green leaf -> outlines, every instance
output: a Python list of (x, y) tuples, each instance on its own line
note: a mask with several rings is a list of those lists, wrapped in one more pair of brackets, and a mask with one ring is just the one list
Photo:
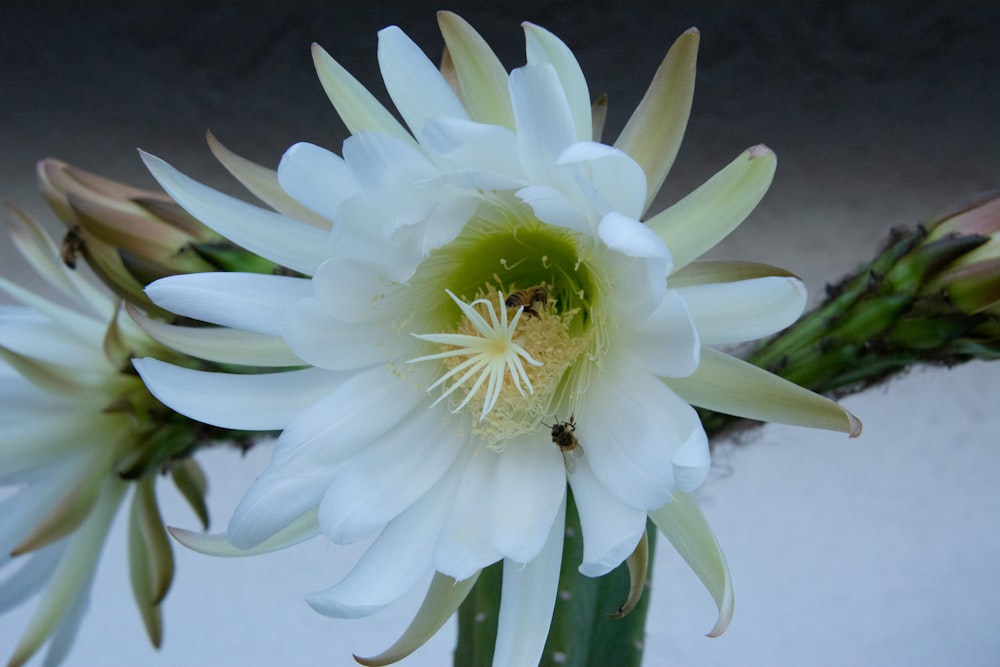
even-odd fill
[(129, 517), (129, 554), (130, 576), (134, 597), (151, 643), (158, 648), (162, 641), (162, 617), (160, 603), (168, 591), (173, 577), (174, 565), (172, 552), (155, 499), (155, 477), (146, 477), (135, 484), (135, 489)]

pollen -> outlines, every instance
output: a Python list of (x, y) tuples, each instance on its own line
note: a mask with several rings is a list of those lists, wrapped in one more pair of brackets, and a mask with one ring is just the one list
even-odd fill
[(586, 344), (570, 335), (569, 324), (576, 312), (559, 313), (544, 307), (530, 317), (525, 316), (527, 306), (509, 307), (502, 291), (491, 289), (468, 304), (446, 290), (447, 294), (460, 308), (463, 315), (454, 332), (434, 334), (413, 334), (416, 338), (441, 345), (441, 352), (412, 359), (409, 363), (437, 360), (442, 364), (442, 374), (427, 390), (446, 386), (432, 406), (450, 399), (455, 414), (469, 407), (477, 416), (471, 429), (495, 450), (501, 450), (508, 440), (520, 434), (536, 430), (547, 415), (566, 369), (580, 356)]

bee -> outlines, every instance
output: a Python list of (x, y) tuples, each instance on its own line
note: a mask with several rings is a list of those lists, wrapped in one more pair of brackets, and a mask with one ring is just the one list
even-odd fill
[(77, 261), (84, 249), (84, 241), (82, 237), (78, 226), (73, 226), (66, 234), (63, 240), (60, 250), (60, 255), (63, 262), (69, 269), (76, 269)]
[(563, 454), (564, 459), (566, 466), (568, 472), (572, 473), (575, 469), (575, 465), (569, 455), (578, 458), (583, 455), (583, 449), (575, 435), (576, 427), (574, 417), (572, 414), (568, 421), (557, 421), (551, 425), (543, 423), (543, 425), (551, 429), (550, 435), (553, 443), (557, 445)]
[(514, 308), (523, 307), (523, 314), (538, 318), (539, 314), (535, 308), (536, 304), (540, 304), (542, 308), (548, 304), (548, 289), (543, 285), (541, 285), (513, 292), (506, 298), (505, 302), (506, 308)]

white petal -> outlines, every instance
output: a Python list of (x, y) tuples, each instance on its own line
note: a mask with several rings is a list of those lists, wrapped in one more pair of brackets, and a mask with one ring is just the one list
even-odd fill
[(667, 290), (666, 295), (647, 320), (638, 328), (624, 328), (619, 332), (620, 339), (617, 343), (626, 357), (638, 367), (643, 368), (656, 375), (678, 377), (690, 375), (696, 369), (700, 359), (701, 341), (685, 302), (675, 290)]
[(586, 142), (592, 138), (592, 126), (591, 103), (587, 82), (578, 62), (570, 48), (550, 31), (525, 21), (523, 28), (525, 33), (527, 62), (532, 65), (548, 64), (552, 66), (558, 77), (571, 111), (577, 140)]
[(727, 563), (720, 546), (697, 505), (687, 494), (677, 492), (672, 502), (651, 512), (650, 517), (700, 579), (717, 604), (719, 615), (715, 625), (707, 636), (714, 637), (721, 635), (727, 628), (732, 617), (734, 602), (733, 588)]
[(280, 213), (288, 217), (306, 222), (319, 228), (329, 230), (331, 226), (331, 220), (318, 215), (288, 194), (278, 183), (278, 175), (274, 170), (266, 168), (238, 155), (222, 145), (212, 133), (208, 131), (206, 138), (213, 155), (247, 190)]
[[(23, 564), (18, 567), (15, 574), (5, 573), (4, 581), (0, 581), (0, 615), (17, 607), (38, 593), (49, 579), (63, 554), (67, 545), (66, 541), (61, 541), (20, 557)], [(4, 560), (0, 560), (0, 566), (10, 561), (10, 557), (5, 554)]]
[(427, 119), (443, 115), (461, 118), (468, 118), (465, 108), (439, 70), (426, 56), (417, 45), (396, 26), (391, 26), (379, 31), (378, 60), (387, 91), (413, 134), (420, 140)]
[(289, 547), (315, 537), (320, 534), (315, 512), (307, 512), (290, 524), (283, 530), (251, 549), (239, 549), (230, 544), (228, 533), (207, 534), (200, 531), (193, 531), (168, 526), (167, 529), (174, 538), (186, 547), (201, 554), (217, 557), (245, 557), (269, 553)]
[(604, 216), (600, 223), (598, 231), (600, 237), (607, 247), (630, 257), (640, 257), (645, 258), (652, 257), (670, 259), (670, 253), (666, 246), (658, 236), (645, 225), (634, 218), (616, 212)]
[(334, 586), (307, 595), (307, 602), (317, 611), (325, 615), (341, 618), (358, 618), (376, 613), (396, 600), (413, 588), (433, 570), (432, 557), (438, 533), (434, 528), (445, 511), (454, 491), (452, 484), (439, 484), (394, 520), (390, 522), (348, 575)]
[(510, 76), (510, 89), (523, 168), (529, 180), (538, 183), (552, 185), (567, 193), (576, 188), (572, 176), (573, 170), (555, 164), (562, 151), (577, 140), (569, 106), (554, 69), (549, 65), (529, 66), (515, 69)]
[(310, 276), (323, 260), (329, 256), (329, 232), (252, 205), (212, 189), (186, 176), (161, 159), (144, 152), (139, 152), (147, 167), (166, 192), (194, 217), (243, 248), (283, 266)]
[[(440, 172), (423, 152), (411, 145), (394, 137), (367, 132), (363, 132), (348, 138), (343, 145), (344, 158), (359, 186), (376, 196), (391, 198), (386, 207), (403, 208), (410, 194), (408, 190), (415, 182), (435, 176)], [(364, 221), (365, 226), (376, 226), (386, 235), (405, 222), (397, 222), (390, 225), (378, 220)], [(412, 214), (404, 210), (399, 212), (399, 216), (411, 215), (413, 222), (421, 219), (423, 214)]]
[(694, 191), (672, 206), (647, 220), (647, 225), (663, 238), (673, 255), (676, 269), (680, 269), (710, 249), (738, 226), (758, 204), (769, 187), (776, 168), (776, 158), (773, 152), (765, 146), (759, 145), (749, 149)]
[(482, 37), (463, 19), (452, 12), (442, 11), (438, 13), (438, 23), (448, 51), (451, 57), (463, 102), (471, 116), (481, 122), (513, 129), (513, 119), (507, 83), (508, 74), (500, 60)]
[(384, 320), (399, 312), (413, 296), (405, 287), (388, 279), (382, 266), (374, 263), (345, 258), (328, 261), (320, 267), (313, 279), (315, 294), (324, 307), (342, 321), (351, 323)]
[(499, 456), (495, 466), (489, 523), (494, 546), (508, 559), (523, 563), (535, 557), (543, 546), (549, 534), (552, 521), (564, 498), (566, 482), (564, 461), (559, 448), (551, 443), (547, 431), (543, 437), (536, 433), (523, 436), (508, 442)]
[[(71, 404), (63, 407), (59, 401), (47, 400), (42, 411), (22, 412), (23, 403), (7, 401), (0, 403), (10, 416), (10, 420), (0, 420), (0, 441), (3, 445), (0, 449), (0, 483), (21, 483), (20, 472), (30, 468), (44, 465), (58, 459), (73, 455), (81, 447), (80, 434), (93, 434), (97, 438), (103, 438), (107, 430), (109, 421), (108, 415), (97, 412), (104, 406), (96, 405), (93, 410), (81, 409)], [(28, 384), (24, 389), (32, 387)]]
[(601, 220), (598, 231), (603, 244), (596, 247), (597, 260), (605, 265), (609, 274), (615, 277), (612, 302), (626, 326), (639, 328), (648, 320), (666, 295), (666, 279), (670, 269), (671, 257), (665, 246), (640, 222), (617, 213), (610, 213)]
[(413, 143), (413, 139), (399, 122), (369, 91), (318, 45), (314, 44), (312, 50), (313, 58), (318, 77), (328, 97), (351, 134), (367, 131), (385, 134)]
[(354, 323), (342, 321), (316, 298), (302, 299), (289, 309), (287, 322), (283, 328), (285, 339), (294, 353), (312, 365), (333, 370), (353, 370), (391, 361), (406, 356), (417, 356), (409, 354), (418, 347), (413, 338), (405, 333), (394, 330), (391, 320), (382, 320)]
[(457, 167), (476, 170), (490, 171), (505, 175), (511, 178), (524, 179), (518, 148), (517, 135), (507, 128), (450, 117), (441, 117), (427, 121), (422, 142), (427, 148), (454, 161)]
[(452, 464), (465, 443), (465, 438), (453, 420), (442, 420), (441, 410), (421, 410), (413, 413), (380, 438), (366, 446), (359, 454), (345, 463), (335, 475), (320, 505), (319, 519), (322, 530), (337, 543), (346, 544), (371, 535), (405, 510), (437, 483)]
[(460, 581), (467, 579), (485, 567), (501, 558), (500, 552), (490, 543), (488, 527), (482, 517), (490, 515), (492, 496), (484, 491), (491, 484), (497, 453), (482, 445), (474, 451), (469, 447), (470, 452), (449, 471), (449, 475), (457, 475), (460, 479), (452, 506), (448, 511), (435, 550), (434, 561), (436, 570)]
[(587, 141), (575, 143), (563, 151), (557, 160), (557, 164), (581, 164), (585, 169), (586, 179), (592, 188), (595, 198), (600, 199), (598, 209), (606, 213), (611, 209), (631, 218), (639, 218), (644, 210), (646, 197), (646, 176), (639, 164), (624, 152), (601, 143)]
[(691, 376), (683, 378), (664, 378), (665, 382), (686, 401), (693, 405), (746, 418), (840, 431), (855, 437), (861, 434), (862, 424), (858, 419), (835, 402), (745, 361), (710, 348), (703, 348), (699, 367)]
[(248, 375), (208, 372), (184, 368), (149, 358), (132, 360), (134, 366), (153, 395), (169, 407), (193, 419), (224, 428), (251, 430), (268, 430), (281, 429), (303, 409), (328, 391), (331, 385), (337, 381), (338, 375), (321, 369), (311, 368), (287, 372)]
[(673, 466), (674, 453), (691, 439), (704, 439), (705, 435), (695, 411), (670, 391), (662, 391), (663, 385), (651, 374), (624, 361), (609, 361), (600, 379), (593, 382), (587, 393), (585, 409), (576, 414), (577, 428), (576, 434), (595, 474), (605, 486), (627, 504), (644, 510), (659, 507), (669, 500), (671, 490), (676, 487)]
[(796, 278), (780, 277), (767, 277), (757, 279), (726, 283), (718, 283), (677, 288), (687, 304), (704, 344), (728, 344), (753, 340), (775, 333), (795, 322), (805, 308), (807, 296), (803, 283)]
[(269, 367), (288, 367), (305, 365), (303, 361), (294, 355), (282, 339), (264, 334), (227, 328), (174, 326), (148, 317), (133, 307), (129, 309), (129, 314), (142, 328), (153, 339), (177, 351), (199, 358), (219, 363)]
[(646, 511), (624, 503), (598, 480), (591, 469), (586, 454), (575, 462), (575, 469), (569, 478), (580, 519), (584, 542), (582, 562), (578, 570), (587, 577), (603, 576), (621, 564), (634, 550), (646, 527)]
[(520, 200), (531, 207), (536, 217), (547, 224), (568, 229), (590, 235), (593, 231), (588, 220), (562, 191), (547, 185), (536, 185), (523, 188), (514, 193)]
[(215, 273), (181, 274), (157, 280), (146, 287), (146, 294), (159, 306), (176, 314), (214, 324), (275, 336), (280, 336), (280, 324), (287, 306), (312, 295), (312, 286), (308, 279), (260, 274), (216, 272)]
[(565, 500), (560, 506), (542, 551), (531, 561), (524, 565), (508, 560), (504, 561), (501, 598), (495, 649), (492, 667), (516, 667), (538, 664), (547, 638), (557, 593), (565, 527)]
[(340, 466), (394, 426), (417, 406), (427, 402), (424, 392), (395, 376), (382, 366), (352, 377), (338, 384), (324, 397), (300, 412), (276, 442), (271, 466), (250, 488), (235, 511), (228, 528), (229, 539), (233, 545), (244, 549), (254, 547), (284, 529), (306, 512), (317, 508)]
[(289, 476), (306, 475), (312, 470), (335, 468), (392, 428), (414, 410), (423, 411), (429, 402), (424, 388), (430, 381), (429, 370), (414, 369), (408, 376), (400, 376), (390, 367), (379, 366), (350, 376), (332, 385), (326, 395), (301, 410), (283, 432), (276, 443), (271, 466)]
[(311, 144), (300, 142), (289, 148), (284, 154), (279, 165), (277, 173), (279, 183), (284, 190), (298, 201), (329, 220), (335, 221), (340, 204), (348, 197), (358, 191), (358, 185), (353, 175), (343, 159), (330, 151)]
[(334, 474), (334, 470), (319, 468), (298, 476), (288, 476), (270, 468), (255, 480), (238, 505), (226, 528), (227, 539), (232, 546), (241, 551), (268, 552), (272, 543), (282, 543), (282, 535), (294, 531), (294, 527), (309, 522), (316, 523), (316, 509)]

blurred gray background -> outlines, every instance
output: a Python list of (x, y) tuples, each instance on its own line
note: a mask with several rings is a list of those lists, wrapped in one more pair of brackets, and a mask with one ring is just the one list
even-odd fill
[[(453, 8), (479, 29), (509, 68), (524, 62), (519, 22), (530, 19), (563, 37), (578, 55), (594, 95), (611, 97), (605, 140), (615, 138), (674, 38), (693, 24), (702, 31), (697, 89), (688, 134), (659, 203), (664, 206), (695, 187), (751, 144), (767, 143), (779, 156), (773, 188), (749, 220), (716, 250), (715, 256), (763, 261), (790, 268), (805, 279), (815, 300), (825, 284), (869, 257), (892, 226), (915, 224), (979, 191), (1000, 188), (1000, 3), (994, 2), (439, 2), (10, 2), (0, 5), (0, 198), (24, 206), (62, 233), (34, 192), (34, 162), (49, 156), (141, 186), (153, 185), (134, 152), (137, 146), (161, 156), (191, 175), (232, 192), (239, 191), (212, 160), (202, 138), (208, 128), (235, 151), (273, 167), (289, 144), (306, 139), (338, 151), (345, 133), (313, 73), (308, 45), (316, 40), (384, 100), (375, 60), (376, 30), (395, 22), (437, 59), (442, 49), (433, 10)], [(733, 567), (737, 603), (734, 625), (720, 640), (702, 637), (714, 621), (712, 603), (664, 542), (658, 557), (646, 665), (1000, 665), (1000, 584), (998, 367), (974, 363), (956, 370), (918, 370), (900, 382), (847, 399), (848, 407), (866, 422), (861, 441), (785, 427), (766, 427), (744, 443), (718, 448), (715, 472), (699, 496)], [(126, 582), (124, 535), (119, 527), (108, 544), (89, 616), (67, 665), (201, 665), (351, 664), (350, 653), (374, 653), (393, 640), (418, 602), (363, 623), (334, 622), (309, 611), (300, 594), (334, 583), (357, 553), (315, 540), (301, 549), (248, 561), (217, 561), (178, 550), (178, 576), (165, 606), (166, 646), (157, 654), (146, 646)], [(208, 452), (215, 527), (220, 530), (247, 483), (267, 464), (266, 446), (243, 458), (228, 452)], [(455, 638), (448, 627), (404, 665), (446, 665)], [(0, 656), (9, 656), (31, 609), (0, 618)], [(170, 523), (193, 528), (196, 520), (169, 495), (164, 511)], [(5, 243), (0, 258), (5, 275), (25, 270)]]

